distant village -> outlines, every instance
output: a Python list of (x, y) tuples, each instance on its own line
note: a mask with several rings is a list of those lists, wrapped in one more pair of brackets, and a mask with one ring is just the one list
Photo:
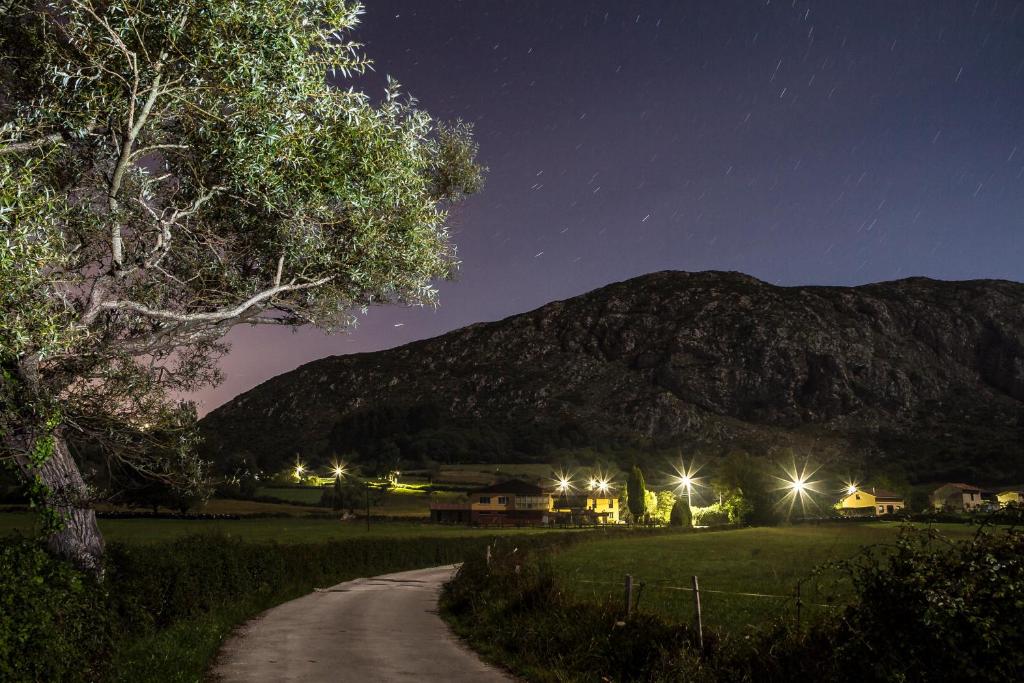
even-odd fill
[[(432, 502), (430, 506), (430, 517), (432, 522), (453, 524), (542, 526), (564, 524), (594, 525), (624, 523), (624, 517), (620, 512), (620, 500), (607, 482), (591, 482), (586, 491), (575, 493), (564, 485), (553, 490), (517, 479), (512, 479), (470, 492), (467, 502), (455, 503)], [(931, 508), (936, 511), (958, 513), (988, 512), (1024, 503), (1024, 491), (1015, 489), (988, 490), (967, 483), (946, 483), (934, 490), (929, 497)], [(869, 489), (851, 485), (833, 508), (839, 515), (850, 517), (882, 517), (908, 511), (904, 497), (897, 493), (873, 487)]]

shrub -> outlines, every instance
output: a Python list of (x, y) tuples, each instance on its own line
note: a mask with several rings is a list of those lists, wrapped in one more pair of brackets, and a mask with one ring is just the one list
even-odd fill
[(693, 524), (699, 526), (707, 526), (724, 525), (730, 523), (729, 514), (728, 510), (718, 503), (713, 504), (705, 507), (692, 507)]
[(458, 633), (485, 652), (496, 656), (532, 680), (552, 681), (637, 680), (673, 680), (697, 669), (697, 661), (692, 650), (693, 635), (688, 627), (668, 624), (650, 615), (636, 614), (625, 620), (621, 606), (610, 604), (575, 603), (559, 590), (550, 567), (544, 560), (523, 553), (508, 540), (501, 540), (495, 547), (489, 563), (482, 557), (470, 557), (442, 593), (441, 606)]
[(841, 571), (853, 586), (853, 602), (835, 618), (820, 620), (802, 629), (788, 619), (761, 626), (739, 642), (705, 633), (704, 650), (699, 652), (687, 627), (639, 613), (624, 620), (619, 605), (575, 601), (563, 594), (545, 562), (508, 551), (493, 554), (491, 563), (472, 557), (442, 593), (442, 609), (459, 633), (497, 659), (533, 680), (586, 681), (602, 680), (771, 682), (850, 680), (851, 672), (866, 683), (901, 681), (936, 683), (953, 680), (992, 681), (1014, 680), (1024, 668), (1024, 631), (1018, 622), (1024, 602), (1024, 531), (1011, 525), (968, 542), (950, 542), (931, 530), (905, 528), (895, 545), (870, 548), (853, 560), (827, 566)]
[(53, 558), (40, 542), (15, 538), (0, 544), (0, 681), (68, 681), (93, 680), (104, 663), (104, 654), (111, 647), (111, 619), (104, 592), (89, 576), (83, 575), (64, 562)]
[(694, 509), (690, 506), (688, 498), (680, 498), (675, 503), (671, 511), (670, 522), (671, 526), (690, 528), (695, 524)]
[[(105, 577), (102, 585), (48, 554), (39, 542), (16, 539), (0, 539), (0, 681), (161, 680), (172, 675), (182, 680), (200, 678), (205, 661), (193, 655), (198, 671), (182, 672), (178, 651), (153, 652), (151, 647), (137, 647), (138, 642), (151, 642), (165, 648), (178, 647), (173, 638), (161, 638), (160, 634), (175, 630), (203, 632), (198, 645), (213, 652), (232, 624), (280, 602), (347, 579), (458, 562), (469, 553), (482, 553), (489, 537), (358, 538), (311, 544), (250, 543), (219, 536), (201, 535), (159, 544), (109, 544), (107, 551)], [(566, 534), (550, 533), (517, 539), (517, 546), (524, 549), (565, 541)], [(132, 661), (132, 657), (145, 657), (164, 666), (166, 675), (152, 671), (147, 662)], [(224, 614), (236, 615), (226, 623)]]

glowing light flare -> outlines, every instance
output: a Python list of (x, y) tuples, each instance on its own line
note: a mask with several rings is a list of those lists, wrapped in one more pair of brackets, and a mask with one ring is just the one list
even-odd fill
[(678, 464), (673, 466), (675, 473), (671, 478), (675, 487), (680, 493), (684, 493), (689, 497), (693, 492), (694, 488), (702, 486), (701, 478), (696, 476), (702, 466), (695, 466), (691, 462), (689, 466), (681, 460)]
[(554, 483), (555, 481), (555, 486), (559, 493), (565, 494), (576, 488), (573, 482), (572, 475), (563, 471), (559, 471), (555, 473)]
[(786, 477), (773, 477), (782, 484), (777, 489), (785, 491), (784, 495), (777, 505), (781, 507), (787, 507), (786, 514), (790, 515), (798, 502), (802, 513), (806, 515), (809, 509), (813, 510), (819, 507), (812, 494), (821, 494), (818, 489), (819, 481), (813, 479), (814, 474), (818, 471), (819, 467), (813, 467), (807, 461), (799, 469), (794, 462), (789, 469), (783, 468)]

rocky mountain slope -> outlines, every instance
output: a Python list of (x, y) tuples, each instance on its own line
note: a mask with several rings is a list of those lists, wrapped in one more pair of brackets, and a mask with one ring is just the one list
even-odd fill
[(541, 458), (553, 448), (620, 446), (643, 450), (673, 446), (721, 450), (736, 446), (769, 454), (785, 446), (816, 459), (868, 467), (901, 468), (912, 481), (956, 476), (1019, 479), (1024, 475), (1024, 285), (1005, 281), (945, 282), (919, 278), (855, 287), (776, 287), (736, 272), (659, 272), (618, 283), (497, 322), (477, 324), (434, 338), (383, 352), (324, 358), (268, 381), (210, 413), (201, 423), (209, 452), (222, 463), (242, 456), (269, 468), (295, 458), (356, 451), (363, 457), (498, 460)]

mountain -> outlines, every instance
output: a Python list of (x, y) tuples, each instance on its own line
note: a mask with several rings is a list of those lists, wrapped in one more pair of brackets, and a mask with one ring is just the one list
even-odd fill
[(354, 452), (363, 460), (507, 461), (544, 459), (555, 449), (594, 449), (638, 457), (664, 448), (713, 454), (737, 447), (770, 455), (790, 447), (796, 455), (838, 465), (895, 471), (915, 482), (947, 478), (1024, 479), (1024, 284), (992, 280), (949, 282), (918, 278), (854, 287), (778, 287), (735, 272), (658, 272), (618, 283), (496, 322), (475, 324), (438, 337), (379, 352), (323, 358), (269, 380), (210, 413), (201, 424), (209, 454), (223, 465), (243, 457), (271, 470), (293, 462), (297, 452), (308, 458)]

